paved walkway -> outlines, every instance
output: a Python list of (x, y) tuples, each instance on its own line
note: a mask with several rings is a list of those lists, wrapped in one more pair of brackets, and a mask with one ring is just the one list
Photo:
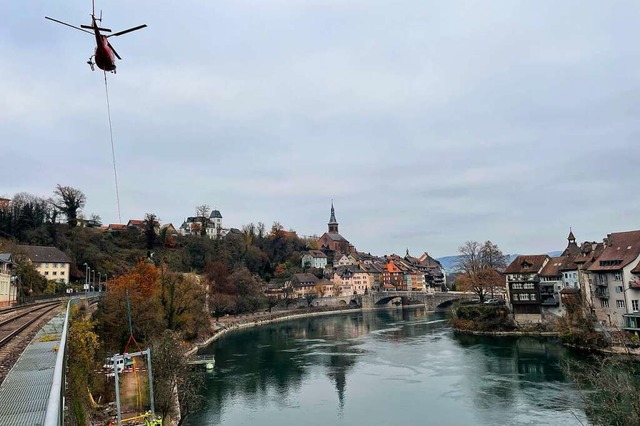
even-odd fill
[(44, 425), (47, 404), (52, 385), (57, 352), (64, 323), (65, 310), (63, 311), (45, 325), (36, 335), (24, 351), (0, 387), (0, 425), (26, 426)]

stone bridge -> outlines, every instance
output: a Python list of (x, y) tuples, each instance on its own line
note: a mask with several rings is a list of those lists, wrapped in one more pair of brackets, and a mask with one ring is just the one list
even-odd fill
[(420, 303), (424, 303), (426, 310), (434, 310), (438, 308), (445, 308), (451, 305), (454, 301), (461, 300), (470, 300), (474, 298), (475, 293), (459, 292), (430, 292), (408, 291), (383, 291), (381, 292), (372, 292), (367, 295), (358, 296), (361, 300), (361, 304), (363, 308), (370, 308), (385, 305), (395, 299), (399, 299), (403, 305)]

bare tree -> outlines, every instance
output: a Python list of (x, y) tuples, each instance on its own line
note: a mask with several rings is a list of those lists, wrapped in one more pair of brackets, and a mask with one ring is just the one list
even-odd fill
[(177, 424), (180, 425), (204, 402), (200, 392), (203, 382), (202, 373), (195, 370), (189, 365), (179, 336), (170, 330), (165, 330), (162, 335), (155, 339), (152, 345), (152, 361), (154, 380), (154, 399), (157, 412), (164, 420), (174, 407), (174, 395), (177, 390), (180, 414)]
[(61, 211), (66, 216), (68, 225), (72, 227), (77, 226), (77, 220), (79, 211), (86, 205), (86, 196), (81, 190), (68, 186), (62, 186), (58, 184), (54, 193), (55, 197), (54, 202), (55, 207)]
[(211, 209), (209, 205), (201, 205), (196, 207), (196, 214), (197, 218), (200, 222), (201, 227), (200, 228), (200, 236), (205, 237), (210, 213), (211, 213)]
[(467, 241), (464, 245), (459, 247), (459, 255), (456, 264), (456, 269), (464, 272), (470, 276), (482, 268), (482, 259), (481, 252), (482, 246), (476, 241)]
[(482, 245), (476, 241), (468, 241), (462, 246), (458, 248), (460, 253), (456, 268), (462, 272), (456, 279), (456, 288), (464, 289), (475, 292), (478, 296), (481, 302), (484, 302), (486, 296), (489, 294), (493, 295), (495, 288), (504, 285), (499, 271), (506, 267), (506, 256), (504, 256), (498, 246), (490, 241), (486, 242)]
[(577, 388), (585, 404), (585, 410), (590, 422), (595, 425), (611, 425), (628, 426), (637, 425), (640, 414), (640, 387), (638, 366), (633, 362), (620, 356), (607, 356), (605, 357), (595, 357), (587, 362), (583, 359), (567, 361), (563, 366), (563, 370), (568, 374)]
[(504, 255), (498, 246), (489, 240), (487, 240), (480, 249), (480, 255), (481, 263), (484, 268), (490, 268), (497, 271), (501, 271), (506, 268), (509, 256), (508, 255)]

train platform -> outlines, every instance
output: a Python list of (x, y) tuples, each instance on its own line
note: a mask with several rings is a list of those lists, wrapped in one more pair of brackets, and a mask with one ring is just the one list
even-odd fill
[(23, 352), (0, 386), (0, 425), (25, 426), (44, 425), (48, 401), (54, 378), (54, 370), (65, 319), (65, 309), (38, 331), (36, 335)]

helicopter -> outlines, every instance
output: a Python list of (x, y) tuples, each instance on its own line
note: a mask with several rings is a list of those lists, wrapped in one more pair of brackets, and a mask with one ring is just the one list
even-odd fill
[(91, 56), (87, 62), (90, 66), (93, 72), (95, 65), (103, 71), (116, 73), (115, 58), (122, 60), (120, 56), (110, 43), (108, 39), (110, 37), (118, 36), (147, 27), (145, 24), (134, 27), (108, 35), (103, 35), (101, 32), (111, 33), (111, 29), (99, 27), (97, 23), (102, 21), (102, 11), (98, 19), (95, 15), (95, 2), (92, 0), (92, 25), (81, 25), (78, 27), (56, 19), (45, 16), (45, 19), (76, 29), (95, 36), (96, 44), (95, 54)]

